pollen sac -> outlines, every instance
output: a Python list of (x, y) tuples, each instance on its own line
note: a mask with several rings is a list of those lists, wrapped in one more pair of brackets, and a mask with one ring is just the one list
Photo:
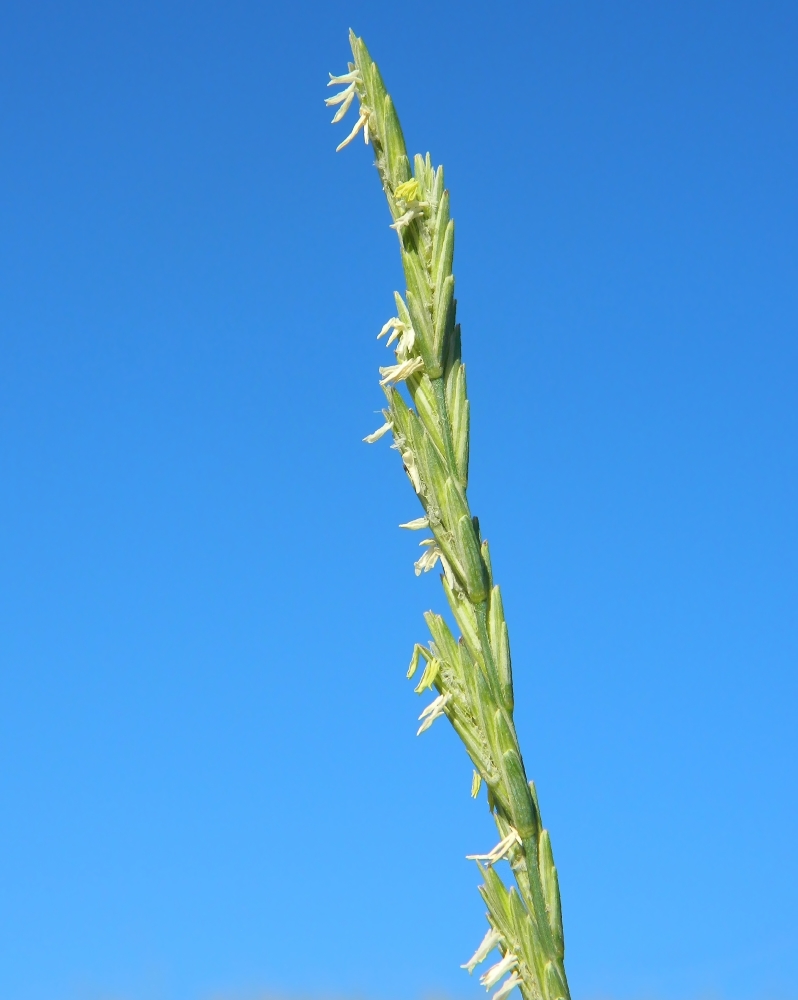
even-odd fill
[(396, 199), (402, 199), (409, 201), (418, 199), (419, 189), (418, 181), (414, 178), (409, 180), (398, 185), (393, 192)]
[(407, 679), (412, 678), (416, 671), (418, 666), (420, 656), (424, 655), (425, 661), (427, 658), (427, 651), (420, 644), (416, 643), (414, 647), (413, 653), (406, 675)]
[(425, 668), (420, 681), (414, 690), (415, 693), (420, 694), (425, 690), (432, 687), (439, 673), (441, 665), (440, 661), (434, 657), (430, 657), (427, 661)]

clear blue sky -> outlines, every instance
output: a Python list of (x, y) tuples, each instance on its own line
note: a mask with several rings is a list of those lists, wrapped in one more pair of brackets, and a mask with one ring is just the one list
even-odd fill
[(360, 142), (335, 156), (342, 130), (330, 128), (325, 74), (345, 68), (349, 25), (365, 36), (400, 110), (409, 147), (445, 163), (458, 230), (456, 272), (473, 411), (472, 494), (503, 587), (514, 652), (519, 728), (561, 872), (570, 978), (576, 1000), (791, 1000), (798, 997), (797, 767), (798, 6), (781, 2), (440, 2), (54, 2), (9, 0), (0, 9), (0, 989), (3, 1000), (249, 1000), (263, 993), (396, 1000), (485, 996), (460, 968), (485, 929), (475, 870), (463, 857), (494, 842), (484, 803), (469, 800), (470, 766), (444, 724), (415, 739), (419, 704), (403, 674), (426, 608), (443, 606), (436, 579), (413, 577), (417, 539), (395, 528), (417, 511), (394, 452), (361, 444), (381, 403), (375, 371), (386, 355), (375, 339), (401, 280), (395, 241), (369, 153)]

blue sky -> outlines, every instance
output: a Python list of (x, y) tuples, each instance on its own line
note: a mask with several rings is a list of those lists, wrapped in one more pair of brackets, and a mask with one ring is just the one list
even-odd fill
[(797, 736), (798, 129), (798, 8), (786, 2), (339, 3), (11, 2), (0, 9), (0, 878), (0, 995), (9, 1000), (246, 1000), (262, 995), (467, 999), (485, 995), (459, 968), (485, 929), (475, 870), (463, 857), (494, 842), (484, 802), (471, 802), (466, 755), (441, 723), (416, 740), (417, 700), (403, 674), (426, 608), (443, 606), (436, 579), (414, 579), (415, 540), (394, 527), (417, 512), (394, 452), (361, 444), (381, 404), (375, 371), (386, 355), (375, 339), (402, 278), (371, 156), (360, 142), (338, 155), (324, 102), (326, 73), (344, 69), (349, 25), (365, 36), (400, 110), (409, 147), (445, 164), (458, 230), (456, 269), (473, 416), (471, 491), (503, 590), (514, 654), (518, 726), (561, 872), (569, 972), (575, 1000), (787, 1000), (798, 997)]

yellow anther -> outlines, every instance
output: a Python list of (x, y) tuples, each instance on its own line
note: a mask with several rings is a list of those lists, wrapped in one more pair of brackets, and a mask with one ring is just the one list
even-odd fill
[(482, 783), (482, 779), (480, 774), (474, 769), (473, 774), (471, 789), (471, 797), (476, 798), (479, 792)]
[(413, 178), (400, 184), (395, 188), (394, 193), (395, 198), (407, 201), (413, 201), (418, 199), (419, 191), (419, 186), (417, 180)]

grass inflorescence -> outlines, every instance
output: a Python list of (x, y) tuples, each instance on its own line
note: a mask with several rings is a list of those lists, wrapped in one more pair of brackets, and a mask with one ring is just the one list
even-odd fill
[[(349, 32), (353, 58), (345, 74), (331, 77), (329, 85), (343, 88), (326, 102), (336, 108), (334, 122), (340, 121), (357, 100), (358, 121), (337, 149), (345, 147), (361, 132), (371, 147), (398, 239), (406, 285), (405, 294), (395, 293), (396, 313), (379, 332), (395, 350), (395, 363), (380, 368), (380, 383), (386, 398), (383, 425), (364, 439), (371, 444), (390, 433), (423, 514), (401, 528), (430, 532), (420, 543), (423, 552), (415, 565), (417, 575), (440, 565), (442, 586), (461, 635), (457, 639), (442, 616), (429, 611), (425, 617), (432, 641), (415, 645), (407, 677), (420, 675), (415, 692), (435, 691), (435, 696), (420, 715), (419, 735), (445, 715), (462, 741), (475, 768), (471, 795), (477, 795), (483, 781), (500, 840), (490, 853), (472, 856), (485, 879), (479, 890), (487, 906), (488, 932), (465, 968), (471, 972), (495, 950), (500, 954), (480, 980), (500, 1000), (517, 986), (525, 1000), (570, 1000), (564, 965), (564, 945), (558, 880), (548, 832), (543, 828), (534, 784), (527, 778), (513, 719), (514, 704), (510, 648), (500, 589), (493, 579), (489, 550), (468, 502), (469, 406), (454, 292), (453, 258), (455, 229), (442, 166), (434, 167), (429, 154), (409, 159), (399, 119), (381, 76), (362, 39)], [(494, 867), (501, 860), (508, 861), (516, 884), (508, 887)]]

